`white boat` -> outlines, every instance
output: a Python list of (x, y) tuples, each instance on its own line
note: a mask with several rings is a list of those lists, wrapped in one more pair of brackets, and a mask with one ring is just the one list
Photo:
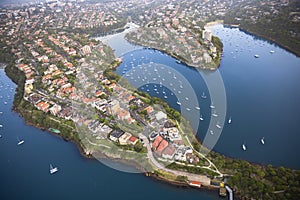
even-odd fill
[(187, 112), (188, 111), (192, 110), (190, 108), (186, 108)]
[(231, 124), (232, 122), (231, 116), (228, 121), (228, 124)]
[(216, 127), (220, 129), (222, 128), (221, 125), (220, 126), (217, 122)]
[(265, 144), (264, 137), (260, 140), (263, 145)]
[(259, 55), (257, 54), (253, 56), (256, 58), (259, 58)]
[(181, 104), (178, 100), (177, 103), (178, 105), (182, 105)]
[(0, 138), (2, 138), (2, 135), (0, 135)]
[(200, 107), (196, 106), (195, 109), (200, 110)]
[(164, 98), (167, 99), (168, 98), (165, 94)]
[(17, 145), (22, 145), (24, 142), (24, 140), (21, 140), (17, 137), (18, 142)]
[(187, 97), (184, 98), (187, 100), (189, 100), (189, 98)]
[(270, 53), (274, 53), (276, 51), (272, 50), (271, 49)]
[(206, 99), (207, 98), (204, 92), (203, 91), (201, 98)]
[(58, 170), (58, 168), (56, 167), (53, 168), (52, 164), (50, 164), (50, 174), (53, 174), (57, 172)]
[(204, 119), (201, 114), (199, 120), (200, 118), (200, 122), (201, 121), (205, 120)]
[(212, 134), (214, 134), (213, 130), (210, 130), (210, 134), (214, 135)]
[(215, 105), (214, 107), (213, 102), (211, 102), (210, 108), (213, 109), (215, 108)]
[(2, 126), (4, 125), (0, 124), (0, 128), (4, 127)]
[(247, 149), (245, 144), (243, 144), (242, 147), (245, 152), (246, 150)]
[(214, 111), (212, 114), (213, 117), (218, 117), (218, 114)]

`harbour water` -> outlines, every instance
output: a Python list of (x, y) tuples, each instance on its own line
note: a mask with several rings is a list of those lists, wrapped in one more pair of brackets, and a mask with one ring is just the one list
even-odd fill
[[(3, 69), (0, 69), (0, 109), (0, 123), (3, 127), (0, 130), (0, 158), (1, 162), (0, 169), (0, 175), (1, 179), (0, 186), (1, 190), (0, 195), (0, 199), (6, 200), (9, 199), (63, 199), (128, 199), (137, 200), (142, 198), (145, 199), (152, 199), (158, 195), (163, 199), (186, 199), (191, 198), (195, 199), (212, 200), (219, 199), (217, 192), (210, 191), (204, 192), (194, 189), (185, 189), (170, 185), (145, 176), (141, 174), (134, 174), (121, 172), (108, 167), (102, 164), (97, 160), (87, 159), (81, 155), (76, 145), (71, 142), (66, 142), (61, 138), (45, 131), (42, 131), (34, 127), (25, 125), (23, 119), (16, 113), (11, 110), (14, 92), (16, 87), (6, 75)], [(58, 172), (51, 175), (48, 168), (50, 164), (58, 168)], [(18, 139), (25, 141), (22, 145), (17, 145)]]
[[(202, 141), (210, 130), (210, 119), (214, 119), (211, 115), (213, 111), (210, 107), (211, 102), (207, 85), (204, 79), (217, 73), (221, 74), (226, 92), (227, 108), (227, 113), (219, 113), (218, 108), (214, 109), (219, 118), (225, 116), (225, 122), (219, 139), (213, 150), (231, 157), (244, 159), (256, 163), (269, 164), (300, 169), (300, 162), (296, 153), (300, 150), (298, 143), (299, 137), (300, 106), (298, 102), (300, 95), (300, 82), (298, 78), (300, 71), (300, 59), (291, 53), (267, 41), (245, 33), (235, 28), (227, 28), (222, 25), (216, 25), (210, 28), (221, 39), (224, 45), (224, 52), (219, 70), (215, 72), (199, 71), (184, 65), (167, 55), (155, 50), (149, 49), (136, 50), (122, 55), (123, 62), (116, 71), (134, 85), (139, 76), (145, 79), (144, 84), (140, 89), (150, 94), (161, 98), (168, 102), (170, 106), (182, 112), (185, 117), (190, 120), (192, 125), (199, 123), (197, 135)], [(174, 76), (173, 70), (169, 75), (159, 67), (155, 74), (155, 67), (141, 75), (135, 73), (130, 66), (139, 66), (148, 62), (162, 64), (167, 68), (174, 70), (188, 80), (188, 84), (182, 85)], [(191, 103), (190, 99), (182, 99), (186, 96), (190, 97), (192, 93), (196, 94), (200, 110), (195, 109), (195, 103)], [(186, 104), (177, 105), (179, 91), (188, 94), (180, 97)], [(200, 98), (204, 92), (208, 99)], [(203, 121), (199, 121), (199, 112), (203, 117)], [(242, 148), (243, 143), (247, 148), (246, 152)], [(231, 116), (231, 124), (226, 123)], [(260, 143), (263, 137), (266, 144)], [(166, 87), (159, 88), (160, 83)], [(255, 55), (260, 55), (256, 59)]]
[[(296, 152), (299, 152), (299, 132), (300, 106), (298, 102), (300, 95), (300, 85), (298, 76), (300, 72), (300, 59), (275, 45), (246, 34), (236, 29), (229, 29), (218, 25), (211, 28), (222, 40), (224, 45), (224, 54), (219, 71), (222, 76), (226, 90), (227, 108), (226, 121), (230, 115), (233, 119), (231, 124), (225, 123), (220, 138), (213, 149), (228, 156), (265, 164), (281, 165), (299, 169), (300, 163)], [(73, 143), (67, 142), (56, 136), (24, 124), (24, 120), (11, 110), (15, 86), (8, 78), (2, 69), (0, 72), (1, 83), (0, 98), (0, 122), (3, 126), (0, 130), (0, 155), (1, 163), (0, 167), (1, 187), (0, 199), (93, 199), (97, 198), (106, 199), (110, 198), (115, 199), (154, 199), (159, 195), (159, 199), (197, 199), (208, 200), (219, 199), (217, 192), (203, 192), (193, 189), (183, 189), (151, 179), (140, 174), (130, 174), (117, 171), (106, 166), (97, 161), (84, 158)], [(140, 49), (123, 55), (123, 62), (116, 72), (122, 74), (125, 64), (129, 70), (132, 63), (147, 58), (149, 62), (160, 63), (170, 67), (187, 79), (197, 96), (204, 120), (197, 122), (201, 124), (197, 134), (202, 140), (207, 131), (211, 114), (209, 92), (202, 77), (195, 69), (187, 67), (179, 63), (174, 59), (157, 51), (146, 49)], [(162, 86), (159, 94), (156, 93), (154, 84), (149, 84), (149, 93), (164, 98), (174, 109), (179, 109), (175, 95), (166, 87)], [(193, 118), (193, 114), (197, 114), (198, 110), (190, 105), (190, 111), (184, 113), (193, 123), (200, 118)], [(51, 176), (49, 172), (49, 164), (57, 166), (60, 170)], [(171, 87), (183, 92), (186, 85), (175, 84)], [(25, 141), (23, 145), (17, 146), (17, 137)], [(243, 151), (241, 146), (244, 142), (247, 146), (247, 151)], [(131, 74), (123, 73), (124, 77), (130, 80)], [(182, 102), (193, 100), (186, 95)], [(265, 137), (265, 146), (260, 143), (261, 137)], [(203, 91), (207, 95), (206, 99), (201, 98)], [(167, 76), (161, 73), (161, 78), (167, 79)], [(259, 54), (259, 58), (254, 58), (255, 54)], [(170, 81), (175, 78), (172, 74)], [(146, 85), (143, 90), (147, 92)], [(156, 85), (157, 90), (161, 87)], [(275, 53), (270, 53), (271, 49)]]

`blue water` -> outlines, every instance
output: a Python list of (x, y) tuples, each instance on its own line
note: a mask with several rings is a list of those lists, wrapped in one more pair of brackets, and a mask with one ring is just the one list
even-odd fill
[[(277, 166), (285, 166), (300, 169), (300, 162), (296, 152), (300, 152), (300, 146), (298, 145), (299, 137), (300, 106), (299, 102), (300, 96), (300, 59), (280, 47), (251, 35), (246, 34), (238, 29), (224, 28), (221, 24), (212, 28), (213, 32), (220, 37), (224, 45), (224, 53), (219, 70), (215, 72), (198, 71), (194, 69), (178, 63), (173, 58), (152, 49), (137, 50), (123, 55), (123, 63), (116, 71), (134, 85), (139, 74), (131, 74), (132, 70), (131, 65), (137, 66), (152, 62), (162, 64), (176, 71), (187, 79), (192, 88), (187, 89), (186, 85), (180, 90), (178, 79), (173, 79), (173, 73), (169, 74), (158, 67), (158, 72), (142, 73), (150, 79), (156, 78), (156, 89), (160, 89), (159, 94), (155, 90), (154, 84), (149, 83), (145, 80), (145, 86), (140, 89), (154, 96), (160, 97), (166, 101), (174, 108), (180, 111), (180, 107), (177, 103), (176, 92), (172, 95), (168, 89), (158, 87), (160, 82), (170, 89), (175, 88), (184, 92), (194, 90), (202, 111), (196, 111), (193, 103), (181, 104), (181, 111), (188, 107), (192, 110), (182, 114), (190, 121), (193, 126), (200, 121), (195, 112), (201, 112), (205, 120), (200, 122), (199, 130), (195, 127), (198, 136), (202, 141), (207, 133), (211, 114), (209, 94), (202, 75), (210, 77), (215, 73), (221, 74), (226, 92), (227, 106), (227, 113), (223, 113), (227, 119), (232, 116), (232, 124), (225, 123), (220, 137), (213, 150), (231, 157), (244, 159), (255, 163), (270, 164)], [(247, 151), (242, 151), (241, 144), (247, 145)], [(201, 99), (202, 91), (207, 95), (207, 99)], [(264, 136), (265, 146), (260, 141)], [(260, 58), (254, 58), (257, 53)], [(175, 85), (170, 87), (170, 81)], [(276, 52), (270, 54), (271, 50)], [(162, 94), (163, 90), (166, 94)]]
[[(300, 64), (299, 58), (274, 45), (245, 34), (235, 29), (229, 29), (216, 26), (213, 30), (224, 41), (224, 56), (221, 63), (220, 70), (226, 90), (227, 100), (227, 116), (232, 116), (233, 121), (231, 125), (225, 124), (221, 137), (214, 149), (228, 156), (246, 159), (255, 162), (299, 168), (300, 164), (297, 154), (300, 148), (297, 144), (299, 137), (300, 106), (298, 102), (300, 95), (300, 86), (299, 82)], [(3, 113), (0, 117), (0, 122), (3, 126), (0, 130), (0, 155), (1, 163), (0, 168), (1, 186), (0, 199), (109, 199), (151, 199), (159, 197), (159, 199), (201, 199), (206, 200), (219, 199), (217, 192), (203, 192), (193, 189), (184, 189), (165, 184), (139, 174), (129, 174), (117, 171), (106, 166), (97, 161), (84, 158), (73, 143), (65, 141), (58, 137), (30, 126), (25, 125), (23, 119), (11, 111), (12, 101), (15, 85), (6, 77), (4, 72), (0, 69), (0, 79), (3, 86), (0, 90), (0, 109)], [(176, 63), (174, 59), (155, 51), (143, 49), (132, 52), (133, 56), (138, 60), (139, 56), (146, 56), (154, 62), (163, 63), (170, 66), (188, 79), (199, 98), (204, 90), (208, 99), (199, 99), (202, 114), (205, 120), (200, 122), (198, 135), (201, 139), (208, 128), (210, 113), (210, 103), (208, 90), (201, 76), (193, 69)], [(179, 109), (176, 97), (172, 96), (169, 90), (165, 88), (165, 92), (168, 96), (167, 100), (173, 108)], [(132, 59), (130, 53), (123, 56), (124, 62), (117, 71), (121, 73), (124, 65)], [(53, 175), (49, 174), (49, 163), (59, 167), (59, 171)], [(26, 142), (21, 146), (17, 146), (17, 136)], [(247, 151), (241, 151), (241, 143), (247, 143)], [(265, 137), (265, 146), (259, 143), (260, 137)], [(259, 54), (261, 58), (255, 59), (254, 54)], [(270, 54), (269, 50), (274, 50), (275, 54)], [(164, 95), (154, 93), (162, 98)], [(192, 123), (197, 120), (192, 118)], [(152, 84), (147, 87), (154, 87)], [(153, 90), (148, 90), (154, 94)]]
[[(0, 130), (2, 137), (0, 140), (0, 175), (1, 179), (0, 184), (0, 199), (6, 200), (11, 199), (99, 199), (151, 199), (155, 197), (159, 194), (160, 198), (171, 199), (179, 199), (196, 198), (206, 200), (210, 200), (219, 199), (217, 192), (201, 192), (195, 189), (188, 189), (180, 188), (166, 184), (140, 174), (133, 174), (121, 172), (108, 167), (102, 164), (98, 161), (84, 158), (80, 153), (76, 145), (70, 142), (66, 142), (59, 137), (49, 133), (24, 124), (24, 120), (15, 113), (11, 111), (12, 102), (15, 86), (5, 74), (3, 70), (0, 70), (0, 85), (4, 85), (0, 90), (0, 111), (4, 113), (0, 115), (0, 122), (3, 126)], [(50, 175), (49, 168), (50, 163), (59, 168), (59, 171), (53, 175)], [(23, 145), (17, 146), (17, 137), (25, 141)], [(3, 104), (5, 100), (8, 104)]]

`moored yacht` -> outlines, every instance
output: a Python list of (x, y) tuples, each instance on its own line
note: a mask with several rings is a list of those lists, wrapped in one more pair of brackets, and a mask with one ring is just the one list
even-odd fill
[(243, 144), (242, 147), (245, 152), (246, 150), (247, 149), (245, 144)]
[(228, 121), (228, 124), (231, 124), (232, 122), (231, 116)]
[(263, 145), (265, 144), (264, 137), (260, 140)]
[(24, 140), (21, 140), (17, 137), (18, 142), (17, 145), (22, 145), (24, 142)]
[(57, 172), (58, 170), (58, 168), (57, 167), (53, 167), (51, 163), (50, 166), (50, 174), (53, 174)]

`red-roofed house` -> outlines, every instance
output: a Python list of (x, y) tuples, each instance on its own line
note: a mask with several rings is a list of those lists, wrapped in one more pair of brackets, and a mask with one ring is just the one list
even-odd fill
[(156, 153), (158, 153), (160, 156), (162, 152), (168, 145), (168, 142), (166, 140), (162, 140), (158, 147), (157, 146)]
[(49, 111), (49, 107), (50, 105), (46, 102), (40, 101), (36, 106), (38, 109), (43, 111), (44, 112), (48, 112)]
[(148, 115), (150, 114), (154, 111), (152, 107), (150, 106), (147, 107), (143, 110), (147, 110), (146, 111)]
[(152, 144), (152, 149), (155, 151), (159, 145), (160, 143), (163, 139), (160, 135), (158, 136), (157, 136)]
[(128, 141), (129, 143), (130, 144), (135, 145), (137, 142), (138, 140), (139, 139), (134, 136), (131, 136)]
[(191, 179), (188, 183), (190, 186), (201, 187), (201, 182), (197, 181), (193, 181)]

